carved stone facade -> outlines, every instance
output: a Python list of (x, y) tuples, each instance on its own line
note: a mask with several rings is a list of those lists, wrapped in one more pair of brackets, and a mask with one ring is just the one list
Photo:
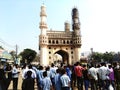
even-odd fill
[(70, 24), (67, 22), (65, 22), (65, 29), (64, 31), (60, 31), (50, 30), (47, 28), (47, 24), (46, 19), (47, 19), (46, 8), (43, 4), (41, 7), (40, 17), (41, 17), (40, 25), (39, 27), (41, 31), (41, 33), (39, 37), (39, 41), (40, 55), (40, 64), (45, 66), (48, 65), (52, 63), (54, 63), (55, 60), (53, 59), (55, 54), (58, 54), (62, 56), (62, 62), (66, 64), (72, 64), (80, 60), (81, 42), (80, 25), (78, 12), (77, 8), (73, 8), (72, 11), (72, 29), (70, 32)]

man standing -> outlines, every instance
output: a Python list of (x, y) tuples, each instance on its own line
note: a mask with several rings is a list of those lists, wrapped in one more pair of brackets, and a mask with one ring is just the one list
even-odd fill
[(101, 81), (101, 86), (103, 90), (107, 89), (108, 90), (109, 83), (107, 82), (109, 82), (108, 77), (109, 73), (110, 75), (110, 71), (107, 66), (106, 68), (106, 64), (103, 62), (102, 64), (101, 62), (101, 66), (98, 71), (99, 77)]
[(98, 78), (97, 74), (97, 70), (92, 63), (91, 66), (89, 70), (88, 69), (88, 74), (90, 78), (89, 77), (91, 85), (91, 90), (97, 90), (97, 82)]
[(77, 77), (77, 84), (78, 90), (83, 90), (83, 72), (84, 68), (81, 66), (79, 62), (77, 62), (77, 66), (75, 68), (75, 73)]
[(13, 82), (13, 90), (17, 90), (18, 83), (18, 79), (19, 73), (20, 73), (18, 69), (18, 65), (16, 64), (15, 64), (12, 70), (12, 74)]

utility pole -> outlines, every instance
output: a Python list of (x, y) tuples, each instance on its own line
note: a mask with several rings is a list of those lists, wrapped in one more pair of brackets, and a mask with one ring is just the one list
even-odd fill
[(93, 57), (92, 59), (93, 53), (93, 48), (90, 48), (91, 52), (91, 56), (90, 60), (91, 58), (91, 62), (93, 62)]
[(17, 65), (17, 58), (18, 48), (17, 43), (15, 47), (16, 49), (16, 56), (15, 54), (16, 58), (15, 62)]
[(93, 48), (91, 48), (91, 54), (93, 54)]

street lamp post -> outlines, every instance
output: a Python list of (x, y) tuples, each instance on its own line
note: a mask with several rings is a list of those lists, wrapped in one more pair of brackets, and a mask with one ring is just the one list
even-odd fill
[(16, 43), (16, 50), (15, 59), (15, 63), (18, 64), (18, 60), (16, 59), (18, 59), (17, 55), (18, 51), (18, 47)]
[(91, 52), (91, 59), (90, 57), (91, 63), (93, 63), (93, 57), (92, 59), (93, 53), (93, 48), (90, 48)]

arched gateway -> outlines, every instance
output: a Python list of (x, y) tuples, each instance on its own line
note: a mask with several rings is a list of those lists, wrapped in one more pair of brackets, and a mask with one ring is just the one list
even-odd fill
[(54, 62), (55, 61), (54, 56), (56, 54), (57, 54), (61, 55), (62, 59), (62, 62), (67, 64), (71, 64), (75, 63), (75, 62), (80, 60), (80, 55), (81, 43), (80, 26), (78, 10), (77, 8), (73, 8), (72, 11), (72, 30), (70, 30), (70, 24), (67, 22), (65, 22), (65, 29), (64, 31), (60, 31), (50, 30), (48, 29), (46, 19), (47, 19), (46, 8), (43, 4), (41, 7), (40, 18), (41, 16), (40, 26), (39, 26), (41, 33), (39, 37), (39, 41), (40, 55), (40, 64), (45, 66), (50, 64)]

